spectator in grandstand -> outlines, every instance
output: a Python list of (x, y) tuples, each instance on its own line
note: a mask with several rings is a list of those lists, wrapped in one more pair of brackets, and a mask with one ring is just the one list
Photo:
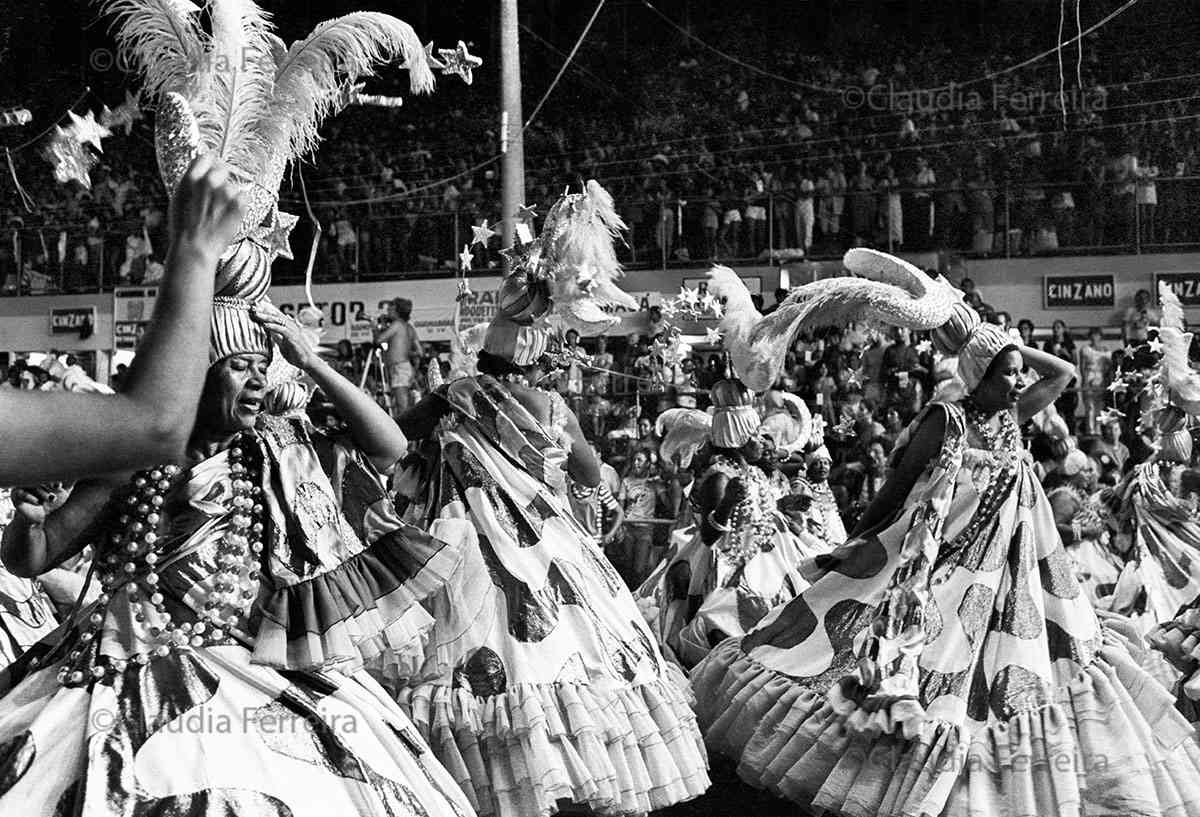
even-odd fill
[(1160, 319), (1158, 310), (1152, 306), (1150, 290), (1140, 289), (1135, 294), (1134, 304), (1126, 310), (1124, 317), (1124, 337), (1126, 344), (1133, 346), (1144, 343), (1148, 340), (1148, 332), (1150, 327), (1158, 324)]
[[(1052, 325), (1051, 337), (1045, 341), (1042, 350), (1074, 365), (1076, 361), (1075, 343), (1065, 322), (1061, 320), (1055, 320)], [(1065, 422), (1071, 434), (1075, 433), (1077, 419), (1075, 414), (1079, 404), (1078, 379), (1072, 379), (1071, 383), (1054, 404), (1060, 415)]]

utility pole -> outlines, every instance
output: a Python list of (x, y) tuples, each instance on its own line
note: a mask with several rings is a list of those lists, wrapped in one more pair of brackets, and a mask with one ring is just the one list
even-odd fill
[(501, 45), (501, 149), (503, 153), (502, 164), (502, 240), (504, 248), (514, 244), (514, 223), (519, 208), (525, 204), (523, 138), (523, 116), (522, 112), (518, 15), (517, 0), (501, 0), (500, 23)]

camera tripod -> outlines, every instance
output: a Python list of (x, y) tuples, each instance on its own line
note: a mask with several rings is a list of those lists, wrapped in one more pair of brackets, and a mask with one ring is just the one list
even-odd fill
[(378, 346), (373, 346), (369, 353), (360, 378), (359, 389), (365, 391), (367, 376), (373, 373), (375, 377), (375, 393), (372, 395), (377, 403), (387, 411), (389, 415), (393, 415), (393, 400), (387, 368), (382, 359), (382, 349)]

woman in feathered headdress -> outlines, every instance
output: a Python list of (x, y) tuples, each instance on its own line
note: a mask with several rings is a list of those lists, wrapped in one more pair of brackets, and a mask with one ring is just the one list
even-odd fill
[[(792, 331), (832, 320), (869, 319), (931, 331), (944, 352), (956, 353), (965, 399), (929, 405), (899, 448), (889, 479), (843, 548), (813, 561), (809, 588), (771, 612), (749, 635), (720, 644), (691, 674), (708, 745), (737, 759), (742, 778), (825, 812), (844, 815), (967, 815), (1200, 813), (1200, 747), (1190, 726), (1170, 705), (1170, 694), (1131, 658), (1131, 642), (1102, 625), (1075, 579), (1044, 494), (1021, 445), (1019, 425), (1054, 401), (1075, 374), (1072, 366), (1053, 356), (1018, 345), (999, 327), (983, 324), (947, 285), (886, 254), (855, 248), (844, 259), (847, 268), (866, 277), (829, 279), (799, 288), (771, 317), (733, 316), (748, 327), (740, 370), (771, 372), (764, 350), (788, 344)], [(1042, 377), (1026, 389), (1020, 371), (1027, 363)]]
[[(260, 172), (291, 157), (286, 143), (263, 134), (306, 124), (271, 118), (272, 91), (292, 100), (294, 117), (319, 118), (323, 100), (298, 101), (299, 85), (319, 95), (334, 91), (321, 77), (361, 72), (346, 55), (394, 56), (388, 36), (336, 20), (265, 67), (256, 61), (276, 44), (261, 12), (250, 2), (215, 0), (208, 7), (213, 34), (201, 35), (192, 5), (176, 0), (119, 0), (107, 6), (123, 16), (119, 40), (143, 61), (151, 91), (169, 91), (157, 121), (160, 168), (167, 183), (202, 150), (220, 154), (242, 175), (252, 213), (221, 259), (210, 318), (207, 375), (184, 457), (146, 470), (78, 484), (65, 504), (51, 514), (31, 512), (5, 529), (3, 556), (15, 573), (34, 576), (91, 545), (101, 594), (56, 634), (27, 652), (8, 672), (0, 712), (0, 813), (37, 815), (250, 814), (278, 817), (415, 813), (460, 817), (472, 811), (460, 788), (430, 754), (410, 720), (360, 667), (365, 657), (412, 648), (428, 618), (417, 603), (444, 581), (460, 555), (441, 537), (461, 541), (459, 520), (441, 520), (421, 531), (400, 521), (378, 475), (402, 455), (408, 443), (387, 414), (319, 357), (300, 326), (263, 299), (282, 237), (275, 205), (277, 178)], [(303, 392), (281, 385), (273, 402), (280, 416), (262, 412), (269, 386), (298, 369), (312, 379), (336, 405), (351, 430), (346, 439), (323, 435), (293, 413)], [(397, 19), (371, 16), (380, 32), (409, 31)], [(408, 55), (424, 67), (424, 51), (411, 35)]]
[(621, 225), (606, 191), (589, 181), (583, 193), (566, 195), (553, 206), (536, 241), (513, 249), (514, 268), (499, 286), (497, 315), (484, 332), (475, 375), (453, 379), (400, 418), (405, 435), (421, 446), (422, 458), (401, 482), (409, 519), (419, 527), (445, 518), (470, 522), (464, 558), (444, 594), (434, 599), (431, 646), (422, 665), (395, 664), (385, 668), (403, 704), (482, 814), (522, 817), (551, 814), (562, 799), (586, 805), (598, 813), (644, 813), (697, 796), (708, 787), (706, 755), (682, 684), (663, 657), (630, 594), (597, 543), (577, 522), (567, 501), (567, 478), (587, 488), (600, 484), (599, 465), (574, 416), (557, 391), (537, 388), (549, 375), (547, 352), (553, 334), (573, 329), (585, 336), (596, 335), (616, 322), (603, 305), (635, 305), (614, 283), (620, 271), (612, 244)]
[[(637, 591), (644, 605), (656, 611), (653, 623), (659, 640), (685, 668), (697, 664), (720, 640), (749, 631), (771, 608), (791, 598), (808, 585), (799, 572), (800, 562), (830, 549), (808, 531), (794, 530), (778, 507), (781, 493), (770, 481), (760, 462), (765, 450), (762, 423), (749, 390), (738, 380), (723, 380), (712, 387), (713, 414), (690, 409), (670, 409), (658, 418), (660, 433), (665, 432), (660, 454), (669, 458), (678, 450), (688, 463), (699, 448), (708, 444), (713, 455), (690, 498), (697, 521), (689, 539), (665, 559)], [(789, 423), (772, 420), (769, 429), (786, 440), (784, 446), (806, 445), (811, 426), (785, 413)], [(806, 409), (796, 413), (808, 417)]]

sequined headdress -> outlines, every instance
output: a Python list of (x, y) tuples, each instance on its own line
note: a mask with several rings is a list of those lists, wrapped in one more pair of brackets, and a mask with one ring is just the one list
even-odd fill
[[(345, 88), (381, 63), (403, 60), (414, 93), (429, 91), (434, 83), (427, 55), (411, 26), (389, 15), (369, 12), (355, 13), (321, 23), (308, 37), (288, 47), (274, 32), (270, 16), (250, 0), (210, 0), (202, 9), (188, 0), (99, 0), (100, 11), (115, 16), (116, 37), (124, 63), (135, 67), (143, 82), (143, 93), (160, 107), (156, 125), (156, 146), (161, 177), (171, 193), (195, 155), (210, 152), (228, 164), (244, 188), (248, 209), (238, 235), (219, 261), (216, 294), (256, 301), (265, 296), (270, 284), (270, 265), (277, 256), (291, 257), (287, 237), (298, 218), (278, 210), (279, 188), (287, 163), (317, 147), (319, 124), (341, 104)], [(209, 32), (202, 25), (202, 16), (207, 17)]]
[(253, 303), (243, 299), (217, 295), (214, 299), (210, 322), (211, 332), (209, 350), (210, 365), (233, 355), (244, 354), (261, 354), (269, 358), (272, 356), (272, 343), (265, 329), (253, 316)]
[(622, 273), (613, 243), (625, 226), (616, 212), (611, 195), (594, 180), (588, 180), (582, 193), (566, 194), (551, 207), (538, 238), (507, 251), (512, 267), (498, 291), (498, 314), (485, 333), (483, 350), (521, 365), (529, 365), (545, 353), (550, 333), (574, 330), (584, 337), (601, 334), (620, 320), (604, 310), (607, 305), (636, 309), (637, 303), (616, 285)]

